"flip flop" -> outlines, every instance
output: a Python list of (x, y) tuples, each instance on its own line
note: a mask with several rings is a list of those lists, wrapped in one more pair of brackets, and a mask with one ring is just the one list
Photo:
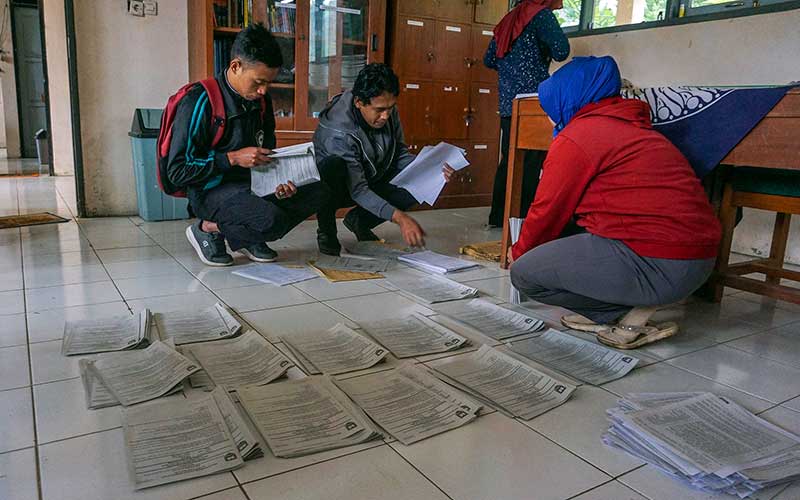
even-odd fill
[(609, 330), (614, 325), (606, 325), (597, 323), (579, 314), (573, 314), (569, 315), (561, 316), (561, 323), (568, 328), (575, 330), (597, 334), (601, 332)]
[(597, 340), (606, 345), (619, 349), (633, 349), (666, 338), (673, 336), (678, 332), (678, 325), (673, 322), (667, 322), (656, 325), (638, 326), (627, 326), (621, 325), (613, 327), (606, 331), (597, 333)]

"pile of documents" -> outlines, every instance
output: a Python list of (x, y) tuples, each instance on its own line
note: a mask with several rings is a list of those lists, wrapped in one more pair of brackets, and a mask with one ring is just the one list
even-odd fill
[(270, 157), (272, 161), (265, 165), (256, 167), (251, 169), (251, 191), (256, 195), (261, 197), (274, 194), (277, 187), (290, 181), (299, 187), (308, 184), (319, 181), (320, 177), (315, 160), (313, 143), (309, 142), (275, 149)]
[[(509, 229), (512, 245), (517, 243), (520, 235), (522, 226), (524, 219), (518, 218), (509, 218)], [(519, 291), (512, 284), (510, 288), (510, 293), (509, 302), (512, 304), (520, 304), (522, 301), (522, 297)]]
[(412, 313), (412, 315), (404, 318), (394, 318), (361, 324), (362, 328), (374, 339), (390, 351), (396, 358), (405, 358), (446, 352), (458, 349), (468, 344), (468, 340), (449, 329), (437, 323), (418, 313)]
[(478, 293), (478, 289), (442, 277), (430, 275), (423, 277), (414, 277), (398, 276), (390, 278), (388, 282), (399, 289), (402, 294), (416, 298), (428, 304), (439, 303), (476, 297)]
[(303, 379), (262, 386), (250, 386), (237, 389), (238, 398), (274, 455), (286, 458), (300, 456), (362, 443), (383, 437), (379, 430), (359, 408), (327, 377), (310, 377)]
[(521, 335), (534, 333), (546, 327), (543, 321), (492, 303), (482, 299), (474, 299), (467, 302), (455, 312), (445, 315), (451, 320), (472, 328), (484, 335), (496, 340), (501, 340)]
[(467, 396), (454, 390), (433, 377), (423, 368), (407, 363), (396, 369), (334, 382), (341, 389), (354, 401), (384, 430), (405, 445), (457, 428), (474, 420), (478, 415), (481, 405)]
[(425, 146), (411, 163), (393, 178), (390, 183), (398, 187), (406, 189), (420, 204), (426, 202), (430, 205), (434, 204), (444, 188), (446, 183), (442, 170), (445, 163), (457, 171), (469, 165), (466, 159), (464, 150), (447, 143), (441, 142), (435, 146)]
[(342, 324), (338, 324), (325, 331), (295, 333), (282, 337), (282, 340), (307, 373), (314, 374), (322, 373), (332, 375), (366, 369), (384, 360), (388, 353), (386, 349), (348, 327)]
[(380, 273), (386, 272), (394, 263), (386, 258), (369, 258), (357, 256), (346, 256), (334, 257), (321, 255), (314, 260), (309, 262), (311, 266), (317, 269), (327, 277), (330, 270), (343, 274), (345, 278), (359, 279), (370, 279), (383, 277)]
[(375, 258), (381, 258), (391, 260), (396, 260), (399, 256), (408, 254), (415, 253), (415, 249), (411, 247), (401, 247), (388, 244), (381, 241), (362, 241), (347, 246), (347, 253), (351, 255)]
[(477, 263), (436, 253), (431, 251), (425, 251), (402, 255), (397, 257), (400, 261), (423, 270), (439, 274), (444, 274), (454, 272), (458, 272), (473, 269), (481, 266)]
[(599, 344), (580, 339), (553, 329), (549, 329), (542, 334), (525, 340), (513, 342), (510, 347), (512, 351), (525, 357), (571, 377), (593, 385), (599, 385), (622, 377), (632, 370), (637, 364), (639, 360), (632, 356), (615, 351)]
[(572, 385), (548, 373), (542, 367), (538, 367), (533, 363), (484, 345), (477, 352), (448, 359), (431, 367), (441, 379), (468, 393), (488, 405), (494, 407), (508, 415), (529, 420), (566, 402), (576, 388)]
[(746, 498), (763, 489), (800, 479), (800, 437), (767, 422), (727, 399), (710, 393), (667, 393), (663, 394), (631, 394), (619, 402), (619, 406), (608, 411), (608, 417), (612, 425), (602, 440), (608, 445), (621, 449), (694, 488), (713, 493), (723, 493)]
[(177, 345), (218, 340), (228, 338), (238, 334), (242, 326), (234, 317), (231, 311), (225, 306), (219, 302), (211, 307), (197, 311), (192, 310), (180, 311), (174, 311), (166, 313), (154, 313), (154, 318), (162, 340), (172, 340)]
[(135, 349), (146, 346), (150, 338), (151, 316), (149, 309), (145, 309), (137, 315), (113, 317), (94, 320), (66, 321), (62, 341), (62, 355), (68, 356)]
[(316, 278), (318, 277), (313, 271), (303, 268), (294, 268), (286, 267), (278, 264), (267, 263), (263, 264), (258, 264), (247, 266), (232, 273), (241, 277), (279, 286), (283, 286)]

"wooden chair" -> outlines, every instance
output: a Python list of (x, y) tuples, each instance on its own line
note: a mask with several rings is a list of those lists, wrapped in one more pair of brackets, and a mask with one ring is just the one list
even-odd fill
[[(721, 301), (725, 286), (794, 303), (800, 304), (800, 289), (781, 285), (781, 278), (800, 282), (800, 272), (784, 269), (785, 254), (789, 233), (792, 214), (800, 214), (800, 172), (791, 170), (744, 167), (732, 168), (732, 173), (725, 185), (720, 212), (722, 227), (722, 241), (712, 281), (715, 302)], [(776, 217), (769, 257), (729, 265), (729, 260), (738, 207), (747, 207), (776, 212)], [(767, 277), (763, 280), (745, 276), (756, 273), (763, 274)]]

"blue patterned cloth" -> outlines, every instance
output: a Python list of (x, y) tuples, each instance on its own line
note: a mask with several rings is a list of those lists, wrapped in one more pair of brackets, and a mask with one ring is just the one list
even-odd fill
[(500, 59), (496, 58), (496, 41), (493, 37), (484, 56), (484, 63), (486, 67), (497, 70), (499, 75), (499, 109), (501, 117), (511, 117), (514, 97), (518, 94), (537, 92), (539, 83), (549, 77), (549, 67), (551, 60), (564, 61), (569, 54), (570, 49), (568, 40), (561, 29), (555, 16), (549, 9), (544, 9), (537, 14), (526, 27), (522, 34), (514, 42), (510, 52)]

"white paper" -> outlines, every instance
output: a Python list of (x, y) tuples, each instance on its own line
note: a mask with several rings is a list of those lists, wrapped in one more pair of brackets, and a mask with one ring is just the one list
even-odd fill
[(291, 180), (297, 187), (319, 181), (320, 177), (315, 160), (313, 143), (304, 143), (304, 144), (275, 149), (270, 157), (274, 160), (265, 165), (255, 167), (251, 169), (251, 191), (256, 195), (261, 197), (274, 194), (277, 187)]
[(219, 302), (214, 305), (199, 311), (187, 310), (180, 310), (153, 314), (161, 336), (163, 340), (171, 339), (178, 345), (223, 339), (233, 336), (241, 330), (241, 325), (234, 317), (229, 309)]
[(223, 385), (233, 387), (245, 385), (262, 385), (270, 382), (285, 375), (286, 371), (294, 365), (288, 358), (256, 332), (249, 331), (239, 337), (210, 343), (192, 345), (183, 348), (192, 354), (215, 385)]
[[(518, 241), (524, 219), (518, 218), (509, 218), (509, 229), (512, 245)], [(512, 304), (519, 305), (522, 301), (522, 297), (519, 291), (512, 284), (510, 287), (510, 293), (509, 302)]]
[(467, 339), (418, 313), (402, 318), (393, 318), (375, 322), (363, 323), (361, 325), (367, 333), (379, 343), (385, 347), (397, 358), (406, 358), (450, 351), (460, 348), (468, 343)]
[(462, 149), (447, 143), (441, 142), (432, 148), (424, 148), (411, 163), (390, 181), (395, 186), (406, 189), (419, 203), (426, 202), (431, 205), (435, 203), (446, 183), (442, 172), (445, 162), (454, 169), (459, 170), (469, 165)]
[(106, 318), (74, 321), (66, 321), (62, 342), (62, 355), (66, 356), (118, 351), (137, 348), (149, 337), (150, 323), (150, 311), (146, 309), (135, 316), (119, 316)]
[(398, 260), (421, 269), (439, 274), (444, 274), (452, 272), (458, 272), (482, 266), (474, 262), (449, 256), (427, 250), (419, 252), (402, 255), (398, 257)]
[(244, 464), (242, 458), (219, 410), (212, 398), (203, 398), (197, 401), (169, 400), (133, 407), (123, 412), (123, 430), (131, 477), (136, 490), (232, 470)]
[(108, 353), (100, 355), (88, 365), (87, 369), (92, 371), (102, 382), (122, 405), (127, 406), (157, 398), (166, 394), (192, 374), (201, 368), (160, 341), (152, 344), (146, 349), (120, 353)]
[(538, 93), (520, 93), (522, 94), (517, 94), (515, 97), (515, 99), (521, 99), (533, 97), (538, 97)]
[(79, 362), (79, 368), (83, 385), (87, 408), (92, 410), (119, 405), (119, 402), (98, 378), (88, 368), (90, 361), (82, 358)]
[(533, 360), (567, 375), (593, 385), (599, 385), (622, 377), (632, 370), (640, 360), (628, 354), (623, 354), (601, 345), (586, 341), (555, 330), (550, 329), (536, 337), (512, 343), (510, 347), (513, 351), (525, 357)]
[[(429, 437), (463, 426), (476, 418), (480, 406), (442, 387), (438, 392), (428, 388), (441, 383), (423, 371), (408, 364), (393, 370), (335, 382), (351, 398), (380, 426), (404, 445), (409, 445)], [(428, 379), (426, 383), (417, 382), (422, 379)]]
[(430, 275), (423, 277), (404, 277), (398, 276), (388, 279), (389, 283), (400, 289), (403, 293), (428, 304), (445, 302), (475, 297), (478, 293), (478, 289), (438, 276)]
[(210, 393), (221, 413), (235, 443), (237, 448), (245, 461), (263, 455), (257, 435), (247, 424), (234, 401), (231, 397), (227, 389), (222, 386), (218, 386), (215, 390)]
[(281, 286), (313, 279), (319, 277), (316, 273), (306, 268), (298, 269), (285, 267), (278, 264), (267, 263), (248, 266), (233, 272), (234, 275), (261, 282)]
[(545, 326), (542, 320), (505, 308), (482, 299), (472, 299), (456, 311), (446, 315), (448, 318), (477, 330), (482, 334), (496, 340), (500, 340), (516, 336), (537, 332)]
[(451, 358), (445, 362), (436, 364), (433, 369), (473, 391), (500, 408), (504, 409), (513, 416), (529, 420), (566, 402), (574, 391), (575, 386), (549, 376), (536, 368), (509, 355), (484, 345), (477, 352)]
[(283, 342), (294, 350), (298, 352), (316, 368), (323, 373), (332, 375), (369, 368), (386, 358), (387, 350), (364, 336), (357, 333), (345, 325), (338, 324), (324, 332), (313, 332), (295, 333), (282, 338)]

